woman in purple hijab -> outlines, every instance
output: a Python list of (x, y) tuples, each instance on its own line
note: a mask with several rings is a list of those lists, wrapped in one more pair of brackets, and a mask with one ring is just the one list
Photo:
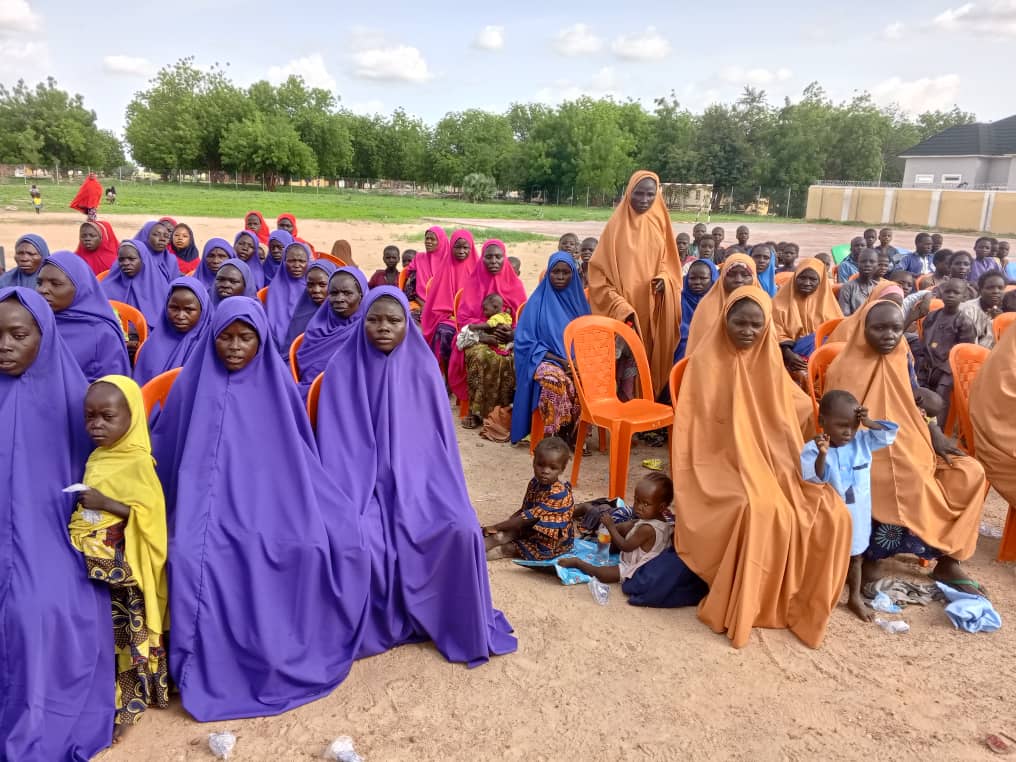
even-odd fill
[(1, 288), (0, 293), (0, 334), (24, 337), (0, 346), (0, 421), (4, 422), (0, 443), (0, 595), (0, 759), (23, 762), (87, 761), (111, 743), (114, 715), (114, 653), (108, 588), (88, 581), (82, 558), (69, 543), (67, 525), (74, 508), (74, 498), (60, 490), (79, 480), (91, 447), (84, 428), (83, 402), (87, 383), (76, 360), (59, 336), (52, 311), (40, 295), (26, 288)]
[[(153, 447), (166, 497), (169, 536), (170, 636), (170, 667), (185, 709), (201, 722), (278, 714), (326, 695), (344, 679), (359, 648), (369, 577), (369, 558), (362, 544), (357, 513), (345, 485), (333, 479), (321, 465), (306, 411), (286, 366), (274, 350), (261, 303), (242, 296), (220, 303), (199, 349), (182, 369), (153, 432)], [(258, 459), (278, 465), (274, 468), (251, 468), (251, 443), (257, 443)]]
[(15, 266), (0, 275), (0, 287), (21, 287), (35, 289), (37, 276), (43, 262), (50, 254), (47, 243), (41, 236), (29, 233), (21, 236), (17, 239), (14, 249), (14, 256)]
[(167, 283), (182, 274), (179, 267), (179, 262), (172, 250), (169, 246), (172, 232), (166, 222), (162, 220), (152, 220), (144, 225), (139, 231), (135, 238), (145, 243), (152, 255), (154, 261), (163, 274)]
[(37, 291), (49, 304), (55, 314), (56, 324), (61, 337), (76, 359), (89, 382), (108, 374), (130, 375), (131, 371), (122, 327), (93, 272), (81, 258), (69, 251), (57, 251), (45, 260), (38, 274)]
[(368, 291), (367, 278), (357, 267), (345, 266), (338, 269), (330, 278), (326, 302), (320, 306), (308, 323), (304, 333), (304, 339), (296, 354), (300, 377), (299, 385), (301, 394), (305, 399), (313, 381), (325, 368), (332, 357), (350, 338), (355, 337), (362, 320), (362, 300)]
[(317, 311), (327, 300), (329, 279), (336, 272), (337, 266), (328, 260), (316, 260), (311, 263), (306, 272), (304, 293), (300, 297), (295, 308), (281, 349), (283, 358), (288, 361), (290, 345), (300, 335), (304, 333), (311, 319)]
[[(262, 263), (265, 276), (265, 280), (266, 284), (270, 284), (274, 279), (282, 266), (282, 262), (285, 250), (294, 242), (292, 235), (286, 231), (282, 230), (275, 230), (270, 233), (268, 241), (268, 255)], [(278, 255), (278, 259), (274, 258)]]
[(243, 230), (234, 237), (233, 249), (237, 258), (245, 262), (249, 268), (253, 277), (255, 291), (259, 290), (266, 285), (265, 276), (262, 262), (259, 255), (259, 242), (255, 232), (248, 230)]
[(217, 307), (223, 300), (237, 296), (243, 296), (251, 298), (257, 297), (251, 272), (246, 263), (236, 257), (225, 262), (218, 270), (213, 287), (210, 292), (212, 307)]
[(281, 265), (268, 290), (266, 308), (270, 329), (278, 352), (284, 355), (288, 355), (289, 346), (285, 342), (294, 313), (299, 302), (306, 293), (306, 277), (308, 268), (314, 257), (308, 246), (296, 241), (285, 248)]
[(145, 317), (150, 329), (158, 323), (158, 314), (165, 303), (170, 284), (156, 264), (150, 251), (142, 241), (132, 239), (120, 242), (117, 262), (110, 268), (108, 276), (99, 284), (107, 299), (123, 302), (140, 310)]
[(361, 529), (371, 557), (370, 599), (360, 656), (378, 653), (403, 643), (430, 639), (448, 660), (478, 666), (492, 655), (514, 652), (518, 645), (508, 621), (492, 604), (481, 529), (467, 491), (445, 385), (419, 328), (409, 317), (409, 302), (397, 287), (383, 286), (370, 291), (363, 303), (363, 326), (326, 368), (318, 407), (317, 434), (324, 469), (354, 493), (353, 500), (361, 512)]
[(193, 272), (193, 276), (202, 283), (212, 292), (217, 272), (226, 261), (236, 258), (234, 248), (223, 238), (211, 238), (206, 243), (202, 252), (202, 261)]
[(137, 354), (133, 377), (139, 385), (143, 385), (159, 374), (183, 365), (199, 345), (211, 322), (212, 310), (211, 299), (206, 288), (188, 276), (183, 276), (171, 282), (168, 295), (148, 339)]

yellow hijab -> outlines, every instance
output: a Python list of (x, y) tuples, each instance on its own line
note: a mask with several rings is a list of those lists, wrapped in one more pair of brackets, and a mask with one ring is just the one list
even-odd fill
[[(118, 375), (106, 375), (94, 383), (108, 383), (118, 388), (127, 400), (131, 417), (131, 424), (126, 434), (112, 446), (96, 448), (87, 460), (83, 482), (111, 499), (129, 506), (132, 510), (124, 531), (125, 556), (144, 596), (146, 625), (151, 635), (161, 635), (168, 626), (168, 590), (165, 572), (167, 553), (167, 535), (165, 502), (161, 484), (155, 471), (147, 422), (140, 388), (132, 379)], [(94, 531), (111, 527), (123, 519), (102, 511), (101, 520), (94, 524), (85, 519), (80, 505), (72, 516), (69, 528), (72, 544), (82, 551), (86, 536)]]

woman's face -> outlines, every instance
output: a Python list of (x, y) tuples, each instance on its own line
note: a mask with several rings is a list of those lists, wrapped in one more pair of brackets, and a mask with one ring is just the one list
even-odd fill
[(269, 253), (276, 262), (281, 262), (284, 249), (282, 242), (275, 240), (271, 240), (269, 246)]
[(688, 272), (688, 287), (691, 293), (699, 295), (704, 294), (709, 288), (711, 284), (711, 274), (708, 268), (704, 265), (692, 265)]
[(277, 228), (285, 231), (291, 234), (294, 228), (293, 222), (289, 218), (285, 217), (280, 217), (277, 222)]
[(655, 181), (648, 177), (641, 180), (633, 189), (631, 194), (630, 203), (631, 208), (638, 214), (642, 214), (650, 209), (657, 195), (657, 186)]
[(553, 289), (560, 291), (568, 287), (573, 277), (573, 272), (571, 267), (565, 262), (557, 262), (551, 269), (547, 276)]
[(752, 273), (746, 266), (738, 263), (727, 270), (723, 279), (724, 292), (728, 294), (742, 286), (752, 285), (755, 281)]
[(1000, 273), (998, 276), (991, 276), (985, 279), (984, 284), (980, 291), (981, 304), (986, 307), (996, 307), (1000, 305), (1005, 292), (1006, 280)]
[(215, 286), (216, 292), (220, 299), (243, 295), (245, 290), (245, 281), (243, 275), (239, 269), (233, 266), (225, 265), (218, 270), (215, 280)]
[(964, 280), (968, 279), (972, 264), (972, 260), (969, 256), (956, 254), (950, 261), (950, 277), (959, 278)]
[(138, 250), (132, 245), (124, 243), (120, 247), (118, 253), (118, 263), (121, 270), (127, 278), (133, 278), (142, 270), (143, 264)]
[(178, 225), (174, 230), (172, 237), (172, 244), (175, 251), (180, 252), (187, 248), (192, 243), (192, 236), (186, 225)]
[(41, 264), (43, 258), (41, 254), (33, 244), (26, 240), (17, 244), (15, 251), (15, 261), (18, 268), (21, 272), (27, 275), (35, 274), (38, 270)]
[(471, 249), (470, 242), (464, 237), (456, 239), (456, 240), (453, 246), (453, 255), (457, 261), (464, 261), (469, 256)]
[(22, 375), (36, 359), (41, 342), (41, 332), (37, 323), (28, 310), (16, 298), (12, 297), (0, 302), (0, 374), (16, 377)]
[(213, 247), (205, 257), (206, 267), (213, 273), (217, 273), (225, 262), (230, 258), (228, 254), (222, 247)]
[(201, 304), (198, 298), (191, 289), (183, 287), (176, 287), (171, 293), (167, 303), (167, 318), (176, 331), (182, 334), (186, 334), (196, 326), (201, 316)]
[(756, 272), (760, 274), (764, 272), (769, 266), (772, 257), (772, 253), (768, 246), (756, 246), (752, 248), (751, 257), (755, 263), (756, 267)]
[(97, 250), (101, 242), (101, 234), (97, 226), (90, 223), (81, 224), (79, 231), (79, 238), (80, 242), (87, 252), (93, 252)]
[(399, 302), (392, 298), (382, 297), (372, 304), (364, 318), (365, 330), (368, 341), (385, 354), (389, 354), (402, 343), (406, 336), (407, 324), (405, 311)]
[(292, 245), (286, 249), (285, 263), (286, 269), (292, 278), (299, 279), (303, 278), (309, 264), (306, 252), (302, 245)]
[(256, 357), (260, 344), (260, 339), (255, 329), (247, 323), (237, 319), (216, 336), (215, 343), (216, 354), (225, 367), (230, 372), (236, 372), (246, 367)]
[(327, 296), (328, 290), (328, 276), (326, 272), (319, 268), (313, 268), (308, 271), (306, 282), (306, 289), (309, 297), (313, 304), (320, 306)]
[(870, 347), (880, 354), (888, 355), (898, 346), (903, 335), (904, 327), (903, 323), (904, 319), (901, 309), (892, 304), (878, 304), (870, 310), (865, 321), (865, 338)]
[(255, 246), (249, 235), (241, 235), (236, 241), (234, 245), (234, 250), (238, 258), (246, 262), (252, 257), (255, 251)]
[(36, 291), (47, 301), (54, 313), (60, 312), (68, 308), (73, 304), (76, 293), (76, 287), (66, 273), (55, 265), (47, 264), (40, 269), (37, 279)]
[(820, 275), (813, 269), (809, 267), (803, 269), (795, 275), (795, 284), (797, 293), (803, 296), (807, 296), (816, 292), (820, 282)]
[(740, 299), (728, 313), (726, 321), (726, 329), (728, 337), (737, 351), (742, 351), (753, 346), (762, 334), (765, 327), (765, 313), (759, 305), (750, 299)]
[(424, 244), (426, 252), (431, 253), (437, 249), (439, 243), (436, 234), (428, 230), (425, 234), (424, 240)]
[(170, 234), (168, 229), (165, 224), (160, 223), (153, 226), (150, 231), (147, 242), (152, 251), (156, 253), (163, 253), (166, 249), (170, 240)]
[(261, 227), (261, 223), (260, 219), (257, 215), (251, 214), (246, 217), (245, 224), (246, 229), (254, 231), (258, 231)]
[(357, 311), (362, 299), (362, 294), (359, 284), (353, 276), (345, 272), (341, 272), (334, 275), (329, 282), (328, 299), (334, 313), (342, 318), (349, 318)]
[(483, 254), (483, 263), (488, 272), (492, 275), (496, 275), (502, 270), (504, 263), (504, 253), (503, 249), (495, 244), (485, 247)]

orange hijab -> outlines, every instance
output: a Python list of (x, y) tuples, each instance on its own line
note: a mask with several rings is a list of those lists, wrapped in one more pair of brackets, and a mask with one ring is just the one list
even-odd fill
[(908, 370), (906, 341), (902, 339), (890, 354), (883, 356), (870, 347), (865, 337), (865, 323), (870, 312), (879, 304), (896, 304), (883, 300), (868, 303), (859, 311), (842, 350), (826, 372), (825, 390), (840, 389), (850, 392), (867, 408), (872, 419), (893, 421), (900, 427), (893, 445), (873, 453), (871, 484), (873, 518), (882, 523), (904, 526), (928, 545), (960, 560), (968, 559), (975, 550), (985, 485), (984, 471), (973, 458), (953, 456), (951, 468), (937, 457), (932, 447), (929, 429), (916, 404)]
[(690, 355), (695, 347), (700, 343), (714, 325), (722, 316), (728, 302), (726, 293), (723, 286), (723, 282), (727, 274), (734, 264), (739, 264), (745, 266), (751, 274), (753, 281), (752, 285), (759, 288), (759, 282), (754, 261), (746, 254), (734, 253), (727, 257), (721, 265), (718, 276), (710, 289), (701, 300), (691, 321), (686, 349), (686, 356)]
[[(792, 278), (773, 298), (773, 317), (779, 342), (796, 341), (802, 337), (813, 333), (824, 321), (843, 317), (842, 313), (829, 281), (824, 264), (819, 259), (807, 258), (800, 261)], [(811, 269), (817, 274), (820, 280), (818, 287), (811, 295), (803, 296), (797, 292), (796, 276), (806, 269)]]
[(971, 387), (970, 402), (970, 416), (973, 429), (976, 457), (981, 462), (992, 485), (1011, 505), (1016, 505), (1016, 427), (1012, 426), (1013, 414), (1016, 409), (1016, 327), (1010, 327), (1004, 333), (983, 364)]
[[(623, 321), (634, 313), (635, 327), (646, 349), (651, 372), (654, 397), (665, 389), (680, 336), (682, 270), (670, 218), (659, 187), (659, 177), (651, 171), (639, 170), (631, 177), (624, 197), (614, 211), (604, 229), (588, 269), (592, 313)], [(639, 182), (650, 177), (657, 185), (657, 194), (651, 208), (639, 215), (630, 205), (631, 192)], [(664, 292), (656, 293), (651, 283), (656, 278), (664, 282)]]
[[(840, 342), (846, 342), (851, 332), (859, 321), (862, 310), (860, 309), (843, 319), (828, 337), (825, 343)], [(883, 278), (876, 284), (865, 303), (866, 306), (885, 299), (886, 294), (894, 291), (899, 293), (901, 300), (903, 296), (902, 290), (897, 283)]]
[[(745, 285), (730, 294), (719, 320), (714, 321), (698, 349), (689, 356), (677, 400), (671, 450), (674, 485), (675, 546), (684, 562), (709, 584), (710, 592), (699, 606), (698, 617), (716, 632), (726, 632), (735, 648), (746, 645), (753, 627), (788, 628), (807, 645), (818, 648), (822, 641), (830, 615), (840, 596), (849, 563), (851, 516), (831, 486), (803, 482), (798, 471), (804, 440), (795, 418), (799, 391), (786, 371), (771, 319), (771, 299), (759, 288)], [(738, 352), (726, 335), (726, 315), (741, 298), (753, 299), (763, 310), (768, 325), (753, 347)]]

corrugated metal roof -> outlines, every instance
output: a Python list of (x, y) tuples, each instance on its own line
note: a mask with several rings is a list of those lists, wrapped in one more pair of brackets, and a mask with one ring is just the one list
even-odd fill
[(906, 157), (973, 156), (998, 156), (1016, 154), (1016, 115), (991, 123), (976, 123), (951, 127), (902, 152), (899, 156)]

